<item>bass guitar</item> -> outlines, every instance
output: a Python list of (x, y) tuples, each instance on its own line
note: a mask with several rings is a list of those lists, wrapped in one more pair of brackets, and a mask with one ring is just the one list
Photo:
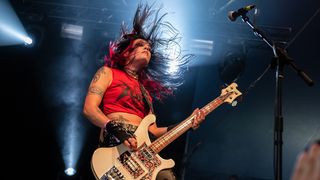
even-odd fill
[[(157, 154), (168, 145), (191, 128), (194, 117), (194, 114), (188, 117), (172, 129), (151, 143), (148, 133), (148, 128), (156, 119), (155, 115), (149, 113), (141, 122), (135, 133), (138, 145), (137, 144), (138, 149), (135, 151), (131, 151), (128, 147), (123, 144), (113, 147), (105, 147), (97, 148), (94, 152), (91, 159), (91, 168), (97, 180), (130, 180), (134, 179), (145, 180), (155, 180), (158, 173), (161, 170), (174, 167), (175, 162), (171, 159), (165, 160)], [(208, 114), (225, 102), (230, 104), (234, 104), (236, 98), (243, 94), (237, 90), (237, 83), (233, 83), (221, 90), (221, 95), (202, 108), (206, 115)]]

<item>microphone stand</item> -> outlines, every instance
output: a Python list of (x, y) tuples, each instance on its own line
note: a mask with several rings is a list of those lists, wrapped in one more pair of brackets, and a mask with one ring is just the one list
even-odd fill
[(305, 82), (308, 86), (312, 86), (314, 83), (312, 79), (308, 75), (295, 65), (292, 58), (290, 58), (286, 50), (276, 46), (274, 42), (266, 37), (264, 33), (253, 25), (250, 21), (246, 14), (247, 11), (241, 14), (242, 20), (251, 27), (255, 35), (260, 38), (267, 43), (269, 47), (273, 50), (274, 57), (271, 63), (271, 66), (273, 69), (276, 68), (276, 91), (274, 121), (275, 119), (274, 126), (274, 169), (274, 175), (275, 180), (282, 180), (282, 148), (283, 142), (282, 138), (283, 128), (282, 103), (282, 85), (284, 77), (284, 67), (289, 64), (296, 72)]

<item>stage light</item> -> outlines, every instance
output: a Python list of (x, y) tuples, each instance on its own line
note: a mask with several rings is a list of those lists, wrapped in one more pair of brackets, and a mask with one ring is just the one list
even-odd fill
[(0, 1), (0, 45), (5, 45), (3, 46), (10, 45), (15, 45), (27, 43), (31, 43), (31, 42), (23, 26), (10, 4), (6, 1)]
[(171, 61), (173, 62), (170, 62), (170, 67), (168, 71), (172, 74), (177, 72), (179, 69), (179, 67), (178, 67), (176, 62), (175, 61)]
[(32, 41), (27, 35), (24, 31), (24, 30), (15, 29), (9, 25), (2, 23), (0, 23), (0, 33), (5, 35), (0, 37), (1, 43), (0, 45), (10, 45), (19, 44), (28, 43), (32, 43)]
[(198, 39), (191, 39), (191, 40), (190, 44), (189, 42), (191, 54), (192, 53), (200, 55), (211, 56), (212, 54), (214, 43), (212, 40)]
[(43, 40), (45, 36), (45, 30), (42, 26), (38, 25), (28, 25), (26, 28), (26, 29), (28, 36), (27, 35), (24, 39), (25, 45), (29, 48), (35, 48), (33, 49), (39, 48), (41, 47)]
[(74, 168), (68, 168), (64, 171), (66, 175), (71, 176), (75, 175), (76, 171)]
[(81, 40), (83, 35), (83, 26), (75, 25), (71, 24), (63, 23), (61, 29), (61, 37), (68, 38), (72, 39)]
[(60, 125), (62, 126), (59, 132), (61, 145), (62, 148), (61, 151), (63, 158), (65, 166), (65, 173), (70, 176), (75, 174), (76, 173), (76, 169), (75, 168), (79, 159), (81, 148), (83, 142), (82, 141), (83, 135), (79, 132), (76, 130), (79, 129), (79, 125), (77, 121), (78, 118), (76, 114), (78, 112), (70, 111), (72, 112), (67, 112), (67, 119), (65, 119), (64, 124)]
[(33, 40), (29, 37), (24, 37), (23, 39), (26, 45), (29, 45), (33, 43)]
[[(75, 178), (80, 170), (76, 169), (79, 167), (78, 163), (83, 147), (84, 139), (86, 135), (86, 127), (83, 123), (85, 122), (81, 113), (82, 109), (81, 97), (85, 96), (84, 86), (82, 82), (87, 75), (83, 73), (83, 65), (77, 55), (83, 52), (78, 48), (73, 48), (78, 51), (70, 52), (66, 52), (66, 54), (56, 58), (56, 63), (49, 69), (52, 88), (45, 89), (47, 94), (55, 94), (55, 98), (50, 100), (52, 106), (58, 107), (58, 109), (62, 111), (57, 112), (57, 119), (54, 120), (56, 127), (56, 135), (62, 159), (63, 166), (60, 172), (64, 175), (75, 173), (71, 178)], [(72, 46), (76, 47), (81, 45), (81, 41), (73, 41)]]
[(171, 48), (166, 50), (165, 52), (167, 53), (170, 60), (168, 64), (169, 65), (168, 72), (173, 75), (177, 73), (178, 73), (179, 69), (178, 62), (177, 64), (176, 60), (179, 56), (181, 54), (180, 50), (181, 51), (179, 46), (175, 44), (171, 47)]

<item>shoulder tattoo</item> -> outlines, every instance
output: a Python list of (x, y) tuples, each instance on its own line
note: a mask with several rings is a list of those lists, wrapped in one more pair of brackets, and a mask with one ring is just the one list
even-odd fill
[(98, 81), (100, 78), (101, 74), (106, 74), (106, 72), (104, 68), (105, 67), (101, 67), (96, 73), (93, 78), (92, 82), (94, 83)]

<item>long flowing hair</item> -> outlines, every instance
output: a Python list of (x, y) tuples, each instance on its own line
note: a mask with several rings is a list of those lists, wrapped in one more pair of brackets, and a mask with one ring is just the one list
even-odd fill
[[(105, 57), (106, 65), (113, 68), (123, 69), (125, 64), (122, 54), (130, 45), (135, 39), (143, 39), (149, 42), (151, 47), (151, 59), (147, 67), (140, 71), (139, 76), (139, 80), (149, 92), (154, 99), (161, 100), (167, 96), (172, 94), (179, 86), (183, 84), (183, 74), (188, 68), (188, 63), (193, 55), (183, 53), (179, 44), (181, 40), (178, 30), (172, 26), (172, 24), (164, 20), (164, 17), (168, 14), (159, 15), (162, 8), (155, 10), (151, 9), (153, 5), (144, 4), (146, 5), (139, 4), (135, 13), (131, 32), (122, 22), (120, 38), (109, 43), (109, 55)], [(171, 69), (173, 64), (176, 69)]]

